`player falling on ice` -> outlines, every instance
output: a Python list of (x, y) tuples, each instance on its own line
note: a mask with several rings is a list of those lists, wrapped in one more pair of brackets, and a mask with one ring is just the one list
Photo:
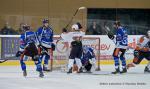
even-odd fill
[(36, 66), (36, 69), (39, 73), (39, 77), (43, 77), (44, 75), (42, 71), (41, 62), (41, 60), (39, 60), (39, 57), (37, 48), (36, 43), (38, 43), (38, 41), (36, 37), (36, 34), (32, 31), (31, 30), (29, 25), (24, 25), (23, 28), (24, 32), (25, 33), (21, 34), (20, 39), (20, 49), (17, 53), (16, 56), (19, 57), (20, 55), (20, 62), (23, 73), (23, 76), (27, 77), (25, 76), (27, 76), (26, 65), (24, 61), (25, 61), (24, 56), (28, 56), (33, 58), (32, 59), (34, 62)]
[(51, 42), (53, 42), (53, 31), (51, 27), (49, 25), (49, 20), (48, 19), (44, 19), (43, 22), (43, 26), (39, 28), (38, 29), (36, 33), (39, 41), (39, 45), (38, 46), (39, 52), (41, 55), (40, 56), (40, 60), (42, 60), (44, 56), (44, 59), (45, 57), (43, 67), (43, 71), (50, 71), (50, 69), (48, 67), (48, 62), (50, 58), (51, 57), (53, 56), (50, 56), (51, 51), (52, 53), (52, 47), (55, 45)]
[(134, 57), (133, 62), (128, 64), (127, 67), (127, 68), (134, 67), (139, 64), (140, 64), (140, 63), (144, 58), (148, 60), (148, 63), (144, 70), (144, 72), (148, 73), (146, 72), (150, 73), (150, 30), (146, 33), (148, 34), (139, 38), (141, 39), (139, 39), (136, 47), (134, 51)]
[[(114, 24), (114, 28), (116, 29), (116, 37), (112, 36), (112, 37), (108, 35), (109, 38), (115, 42), (115, 46), (116, 46), (113, 53), (113, 56), (115, 64), (115, 71), (111, 73), (113, 74), (122, 73), (126, 73), (127, 72), (126, 65), (126, 61), (124, 56), (127, 48), (128, 46), (128, 37), (127, 32), (125, 28), (120, 25), (122, 24), (118, 21), (117, 20)], [(120, 67), (119, 58), (121, 60), (122, 64), (122, 71), (120, 71)]]
[(68, 64), (68, 72), (66, 73), (72, 73), (74, 71), (78, 73), (82, 72), (82, 65), (81, 61), (82, 51), (82, 41), (81, 43), (82, 39), (82, 36), (85, 34), (81, 31), (82, 27), (80, 23), (75, 23), (77, 24), (72, 25), (72, 30), (75, 32), (71, 32), (73, 41), (71, 43), (71, 48)]
[[(82, 65), (85, 70), (85, 72), (90, 73), (96, 69), (96, 57), (94, 51), (91, 47), (83, 46), (83, 54), (81, 59)], [(84, 71), (84, 70), (83, 69), (83, 71)]]

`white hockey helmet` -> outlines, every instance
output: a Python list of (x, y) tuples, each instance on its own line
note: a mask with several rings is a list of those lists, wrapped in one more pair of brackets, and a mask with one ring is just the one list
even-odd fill
[(150, 39), (150, 30), (147, 31), (147, 35)]
[(77, 23), (72, 25), (72, 29), (73, 29), (77, 31), (81, 29), (82, 27), (80, 23), (78, 21)]
[(77, 30), (81, 30), (79, 29), (77, 24), (73, 24), (72, 27), (72, 29)]

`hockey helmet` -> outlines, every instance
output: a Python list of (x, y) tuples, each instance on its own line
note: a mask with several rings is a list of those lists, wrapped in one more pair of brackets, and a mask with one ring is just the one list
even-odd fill
[(68, 32), (66, 28), (64, 28), (63, 27), (62, 32)]
[(49, 23), (49, 20), (47, 19), (43, 19), (43, 23)]
[(115, 25), (121, 26), (121, 25), (120, 21), (115, 21), (114, 24)]
[(79, 29), (82, 29), (82, 27), (80, 23), (79, 22), (75, 23), (77, 24)]
[(30, 26), (28, 24), (24, 24), (26, 25), (23, 25), (23, 30), (25, 31), (30, 30)]
[(80, 23), (78, 21), (77, 23), (72, 25), (72, 29), (73, 29), (77, 31), (81, 29), (82, 27)]
[(83, 52), (86, 53), (88, 52), (88, 47), (87, 46), (83, 46)]

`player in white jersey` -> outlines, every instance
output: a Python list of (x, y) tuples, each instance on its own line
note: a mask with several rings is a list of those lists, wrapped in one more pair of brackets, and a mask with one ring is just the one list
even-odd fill
[(73, 73), (71, 72), (75, 71), (79, 73), (82, 72), (82, 65), (81, 61), (82, 51), (82, 44), (81, 40), (82, 42), (82, 37), (84, 34), (85, 33), (81, 31), (82, 27), (80, 23), (75, 23), (77, 24), (72, 25), (72, 28), (73, 32), (69, 32), (69, 33), (71, 40), (70, 39), (71, 43), (71, 48), (68, 64), (68, 72), (66, 73)]
[(134, 51), (134, 57), (133, 62), (128, 64), (127, 67), (127, 68), (134, 67), (139, 64), (140, 64), (140, 63), (144, 58), (148, 60), (149, 62), (146, 67), (145, 66), (144, 72), (146, 72), (150, 73), (150, 29), (147, 33), (147, 35), (145, 36), (140, 37), (139, 41), (138, 42), (135, 50)]

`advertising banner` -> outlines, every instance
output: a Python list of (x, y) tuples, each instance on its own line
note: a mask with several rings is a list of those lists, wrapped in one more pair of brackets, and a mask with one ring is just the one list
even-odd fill
[[(11, 60), (12, 59), (16, 59), (15, 54), (16, 56), (16, 53), (19, 49), (19, 38), (17, 37), (4, 37), (0, 40), (3, 40), (1, 41), (2, 43), (1, 47), (2, 45), (2, 50), (1, 54), (2, 58), (10, 58), (11, 56)], [(15, 58), (13, 58), (13, 57), (14, 57)]]
[[(89, 35), (85, 36), (85, 39), (83, 39), (83, 45), (89, 46), (93, 48), (97, 57), (101, 56), (100, 57), (100, 60), (114, 59), (112, 57), (113, 51), (115, 47), (115, 43), (111, 40), (105, 35), (97, 36), (87, 36)], [(0, 56), (1, 58), (5, 58), (15, 56), (16, 53), (19, 49), (19, 38), (17, 37), (1, 37), (0, 40)], [(59, 36), (55, 36), (54, 38), (54, 42), (56, 46), (56, 50), (54, 52), (54, 59), (68, 59), (68, 58), (70, 51), (71, 47), (70, 49), (70, 43), (66, 42), (64, 42), (61, 40), (59, 40)], [(128, 46), (132, 48), (135, 48), (137, 43), (138, 38), (139, 40), (140, 35), (136, 36), (135, 35), (131, 35), (129, 36), (128, 37)], [(135, 49), (129, 49), (128, 51), (127, 49), (126, 56), (125, 54), (126, 59), (132, 59), (133, 57), (133, 50)], [(14, 59), (16, 59), (15, 57)]]

